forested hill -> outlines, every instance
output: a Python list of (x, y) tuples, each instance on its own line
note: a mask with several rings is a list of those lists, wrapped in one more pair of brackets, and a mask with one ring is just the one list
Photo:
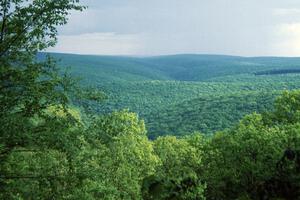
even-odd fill
[[(188, 54), (164, 56), (146, 57), (105, 56), (80, 55), (72, 54), (63, 54), (51, 53), (52, 56), (60, 59), (62, 65), (71, 66), (74, 71), (84, 75), (92, 75), (100, 77), (104, 80), (114, 81), (115, 80), (137, 81), (144, 80), (166, 80), (189, 81), (205, 81), (211, 79), (211, 78), (248, 73), (259, 73), (257, 72), (278, 69), (300, 69), (300, 58), (270, 57), (246, 57), (215, 55), (206, 55)], [(44, 57), (45, 54), (39, 54), (39, 57)]]
[[(275, 97), (286, 89), (300, 89), (300, 74), (296, 73), (300, 70), (300, 58), (268, 57), (246, 57), (215, 55), (194, 55), (190, 54), (148, 57), (100, 56), (64, 54), (50, 54), (60, 60), (59, 65), (68, 68), (71, 73), (82, 78), (82, 84), (97, 87), (105, 92), (108, 98), (101, 104), (86, 102), (87, 106), (97, 113), (109, 113), (115, 110), (128, 109), (139, 114), (145, 120), (149, 137), (155, 137), (166, 134), (183, 135), (198, 131), (205, 133), (210, 133), (230, 127), (246, 114), (254, 112), (262, 112), (266, 109), (271, 109)], [(41, 53), (37, 55), (41, 60), (46, 54)], [(277, 73), (265, 73), (274, 71)], [(291, 71), (295, 73), (284, 73)]]

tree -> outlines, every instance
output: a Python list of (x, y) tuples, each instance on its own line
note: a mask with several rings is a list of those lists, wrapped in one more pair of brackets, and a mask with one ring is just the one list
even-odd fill
[(72, 81), (66, 76), (60, 76), (53, 60), (49, 58), (42, 62), (36, 59), (36, 53), (56, 44), (57, 26), (65, 24), (70, 10), (81, 10), (84, 8), (78, 4), (79, 0), (64, 0), (60, 1), (48, 0), (37, 0), (33, 1), (23, 0), (5, 0), (1, 2), (0, 16), (1, 18), (0, 47), (0, 118), (5, 118), (9, 120), (11, 116), (16, 115), (30, 117), (40, 113), (41, 111), (49, 106), (59, 104), (63, 106), (67, 105), (68, 99), (65, 91), (72, 85)]
[(89, 144), (84, 146), (77, 160), (77, 172), (83, 177), (80, 185), (76, 190), (75, 194), (82, 199), (142, 199), (141, 191), (142, 183), (144, 179), (154, 174), (156, 167), (160, 164), (159, 159), (154, 153), (152, 142), (147, 139), (144, 122), (138, 119), (136, 114), (125, 111), (115, 112), (109, 115), (98, 118), (92, 123), (86, 134)]
[[(0, 185), (2, 198), (12, 199), (17, 198), (61, 198), (62, 193), (66, 191), (66, 187), (58, 187), (65, 185), (67, 177), (72, 177), (72, 156), (79, 142), (76, 138), (80, 132), (78, 128), (71, 129), (75, 123), (80, 125), (75, 117), (68, 113), (69, 98), (67, 92), (73, 86), (73, 81), (66, 75), (61, 76), (54, 60), (49, 57), (43, 61), (37, 60), (37, 53), (49, 47), (54, 46), (57, 40), (57, 27), (66, 23), (68, 14), (72, 10), (81, 10), (85, 8), (79, 4), (79, 0), (33, 0), (3, 0), (0, 4), (0, 120), (1, 127), (0, 132)], [(67, 114), (63, 117), (49, 114), (49, 107), (58, 105), (57, 110), (62, 110)], [(57, 168), (63, 168), (59, 174)], [(43, 191), (48, 187), (49, 191)], [(72, 137), (74, 142), (70, 142)], [(34, 192), (38, 190), (42, 192)]]
[(272, 112), (267, 113), (268, 116), (265, 117), (271, 125), (276, 123), (280, 124), (292, 124), (296, 123), (300, 121), (300, 91), (297, 90), (293, 91), (284, 91), (282, 95), (281, 95), (276, 99), (274, 107), (276, 109)]
[(145, 125), (143, 120), (139, 120), (139, 119), (135, 113), (132, 113), (127, 110), (121, 110), (123, 111), (116, 112), (116, 111), (106, 115), (102, 116), (97, 116), (92, 122), (90, 126), (91, 130), (92, 129), (90, 134), (93, 134), (92, 139), (91, 137), (92, 140), (96, 138), (101, 140), (103, 143), (107, 143), (111, 142), (117, 137), (121, 135), (125, 135), (125, 136), (131, 133), (136, 135), (145, 136), (146, 136), (146, 130)]
[(203, 175), (207, 184), (207, 197), (210, 199), (239, 199), (237, 198), (261, 199), (260, 195), (263, 185), (263, 183), (275, 176), (277, 169), (276, 164), (281, 158), (283, 149), (285, 148), (285, 134), (276, 127), (272, 128), (264, 126), (262, 116), (258, 114), (253, 114), (245, 117), (237, 126), (237, 127), (226, 133), (220, 133), (214, 136), (208, 144), (205, 151), (204, 161), (206, 164), (203, 169)]
[[(154, 150), (156, 154), (161, 160), (162, 164), (158, 166), (154, 175), (144, 180), (144, 199), (204, 199), (203, 195), (205, 187), (201, 179), (197, 174), (198, 169), (200, 169), (202, 162), (202, 151), (196, 148), (190, 138), (182, 139), (178, 139), (173, 136), (167, 136), (165, 137), (160, 137), (154, 141)], [(194, 141), (198, 141), (197, 137), (192, 137)]]
[(300, 178), (300, 151), (299, 147), (300, 141), (300, 124), (299, 126), (300, 95), (299, 91), (285, 91), (275, 102), (275, 109), (260, 115), (256, 113), (246, 116), (233, 128), (229, 130), (215, 134), (211, 139), (209, 139), (203, 149), (204, 153), (203, 160), (204, 164), (199, 176), (202, 176), (207, 185), (206, 196), (209, 199), (297, 199), (299, 196), (300, 186), (299, 182)]

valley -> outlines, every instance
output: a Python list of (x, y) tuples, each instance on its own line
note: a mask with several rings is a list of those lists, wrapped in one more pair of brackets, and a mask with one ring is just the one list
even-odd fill
[[(105, 92), (107, 99), (101, 103), (87, 102), (88, 106), (96, 113), (102, 114), (125, 109), (136, 113), (145, 121), (149, 137), (154, 138), (164, 135), (172, 135), (181, 136), (197, 132), (209, 134), (231, 127), (245, 115), (255, 112), (262, 112), (272, 109), (274, 99), (285, 90), (300, 89), (300, 74), (287, 72), (297, 72), (300, 68), (300, 58), (260, 57), (242, 57), (215, 55), (180, 55), (149, 57), (98, 56), (63, 54), (50, 54), (60, 60), (59, 64), (75, 76), (80, 77), (83, 85), (94, 87)], [(39, 54), (42, 59), (45, 55)]]

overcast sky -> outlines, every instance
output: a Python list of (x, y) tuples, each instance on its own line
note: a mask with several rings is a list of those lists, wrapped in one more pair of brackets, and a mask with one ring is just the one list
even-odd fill
[(187, 53), (208, 54), (220, 54), (250, 56), (300, 56), (300, 0), (81, 0), (89, 8), (81, 13), (73, 12), (67, 25), (59, 28), (59, 40), (57, 46), (48, 51), (86, 54), (119, 55), (154, 55)]

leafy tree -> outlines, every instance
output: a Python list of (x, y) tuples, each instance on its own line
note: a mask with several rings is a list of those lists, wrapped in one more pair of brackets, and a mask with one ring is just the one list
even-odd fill
[[(78, 0), (64, 0), (60, 1), (48, 0), (3, 0), (0, 4), (0, 121), (1, 125), (0, 132), (0, 142), (1, 146), (0, 159), (0, 178), (1, 198), (12, 199), (20, 199), (29, 198), (33, 199), (56, 198), (60, 199), (67, 195), (68, 187), (67, 183), (75, 176), (72, 170), (72, 157), (80, 142), (77, 137), (80, 133), (78, 120), (72, 114), (68, 114), (67, 108), (69, 101), (67, 91), (73, 87), (73, 81), (66, 75), (61, 76), (53, 60), (49, 58), (39, 62), (36, 58), (36, 53), (56, 44), (57, 26), (65, 24), (70, 10), (83, 10)], [(58, 109), (66, 113), (64, 117), (54, 114), (49, 114), (49, 107), (60, 105)], [(70, 128), (77, 124), (77, 129)]]
[(168, 136), (164, 137), (159, 137), (154, 143), (154, 148), (155, 152), (161, 160), (162, 165), (157, 167), (156, 174), (144, 180), (144, 199), (204, 199), (203, 192), (205, 187), (197, 173), (198, 170), (202, 164), (202, 152), (197, 150), (194, 146), (190, 144), (188, 140), (184, 139), (177, 139), (173, 136)]
[(22, 112), (24, 115), (31, 116), (36, 113), (41, 109), (50, 104), (59, 103), (65, 104), (68, 99), (63, 91), (69, 87), (70, 81), (67, 77), (63, 77), (59, 76), (53, 60), (49, 58), (42, 62), (36, 60), (36, 52), (44, 50), (49, 47), (54, 46), (56, 42), (57, 26), (67, 23), (67, 16), (70, 10), (82, 10), (83, 7), (78, 4), (79, 0), (66, 0), (58, 1), (48, 0), (44, 1), (38, 0), (33, 1), (23, 0), (5, 0), (1, 2), (0, 14), (2, 18), (1, 22), (0, 43), (0, 75), (1, 85), (0, 92), (1, 114), (6, 114), (9, 112)]
[(142, 136), (146, 136), (146, 130), (145, 125), (143, 120), (139, 120), (139, 119), (135, 113), (132, 113), (127, 110), (117, 112), (113, 112), (109, 114), (95, 117), (90, 126), (90, 127), (93, 131), (93, 139), (96, 138), (100, 139), (105, 143), (112, 141), (117, 136), (130, 134), (130, 133)]
[(299, 182), (300, 178), (300, 161), (299, 141), (300, 136), (299, 121), (297, 118), (299, 99), (299, 91), (286, 92), (276, 100), (274, 112), (273, 110), (262, 115), (254, 113), (243, 118), (237, 126), (230, 130), (216, 134), (208, 140), (204, 148), (203, 162), (206, 163), (203, 167), (201, 175), (207, 184), (206, 197), (209, 199), (275, 199), (279, 198), (286, 199), (298, 199), (300, 188)]
[(219, 134), (214, 137), (208, 145), (205, 160), (207, 164), (204, 167), (203, 171), (205, 175), (208, 187), (207, 186), (208, 197), (213, 198), (229, 199), (246, 198), (255, 199), (260, 198), (260, 192), (263, 182), (268, 180), (275, 175), (277, 169), (275, 164), (280, 160), (285, 144), (285, 134), (277, 128), (269, 128), (264, 126), (263, 124), (261, 115), (254, 114), (244, 118), (237, 127), (237, 128), (226, 134)]
[(87, 137), (90, 145), (85, 145), (84, 149), (80, 152), (77, 162), (78, 166), (77, 171), (85, 177), (81, 181), (81, 186), (82, 190), (77, 190), (77, 196), (86, 199), (141, 199), (141, 193), (142, 181), (146, 178), (154, 174), (156, 167), (160, 162), (158, 158), (154, 153), (152, 142), (147, 138), (143, 121), (139, 120), (136, 114), (124, 111), (120, 112), (115, 112), (110, 115), (101, 117), (93, 122), (87, 132)]
[(274, 107), (275, 107), (274, 112), (268, 112), (265, 120), (269, 120), (268, 123), (272, 125), (273, 124), (277, 123), (286, 124), (291, 124), (296, 123), (300, 121), (300, 91), (296, 90), (294, 91), (285, 91), (276, 99)]

